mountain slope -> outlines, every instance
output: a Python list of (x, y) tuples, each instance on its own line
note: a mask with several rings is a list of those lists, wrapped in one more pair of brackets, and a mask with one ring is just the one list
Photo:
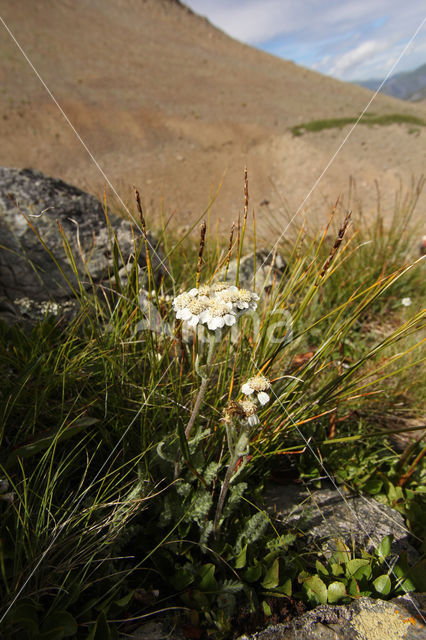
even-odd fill
[[(386, 81), (381, 89), (381, 93), (404, 100), (418, 100), (426, 96), (426, 64), (425, 64), (412, 71), (394, 74)], [(372, 79), (371, 80), (361, 81), (356, 84), (375, 91), (380, 84), (382, 80)]]
[[(285, 211), (293, 216), (350, 128), (318, 132), (294, 138), (288, 129), (293, 125), (315, 119), (358, 115), (372, 95), (364, 89), (328, 78), (234, 41), (175, 0), (46, 0), (24, 3), (5, 0), (1, 15), (105, 174), (100, 171), (4, 27), (0, 23), (0, 139), (0, 164), (7, 166), (32, 166), (102, 196), (106, 176), (123, 200), (131, 202), (131, 184), (139, 186), (149, 216), (158, 220), (160, 208), (175, 214), (176, 225), (185, 225), (200, 215), (223, 177), (223, 184), (212, 208), (212, 215), (223, 221), (218, 230), (226, 232), (231, 218), (241, 209), (243, 166), (249, 165), (251, 204), (259, 213), (259, 228), (275, 237), (277, 228), (282, 228)], [(424, 127), (412, 135), (404, 124), (390, 127), (358, 127), (305, 205), (314, 218), (328, 215), (329, 205), (347, 187), (350, 174), (356, 178), (362, 199), (373, 197), (376, 178), (382, 186), (384, 207), (402, 178), (405, 182), (424, 168)], [(402, 112), (426, 118), (426, 109), (419, 105), (403, 104), (385, 96), (377, 96), (371, 109), (377, 113)], [(272, 231), (271, 215), (278, 220)], [(259, 209), (259, 204), (266, 201), (270, 204)]]

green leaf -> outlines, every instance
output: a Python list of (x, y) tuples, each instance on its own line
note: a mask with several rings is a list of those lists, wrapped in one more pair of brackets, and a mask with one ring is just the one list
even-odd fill
[(39, 631), (37, 610), (35, 605), (29, 602), (22, 602), (13, 608), (7, 616), (7, 622), (14, 622), (20, 625), (21, 629), (29, 632), (30, 636), (37, 635)]
[[(370, 561), (367, 559), (352, 559), (347, 562), (345, 568), (347, 577), (355, 577), (355, 575), (361, 569), (370, 565)], [(364, 575), (362, 571), (360, 575)], [(371, 572), (371, 566), (370, 569)]]
[(201, 566), (199, 572), (200, 580), (199, 585), (199, 589), (202, 591), (213, 592), (217, 591), (218, 587), (216, 580), (214, 576), (215, 570), (215, 565), (211, 563), (206, 564)]
[(415, 586), (415, 590), (419, 592), (426, 592), (426, 558), (423, 558), (412, 567), (407, 573), (407, 578), (406, 582), (412, 582)]
[(47, 617), (43, 622), (41, 630), (43, 634), (55, 632), (58, 640), (67, 637), (75, 635), (77, 632), (78, 625), (73, 616), (65, 610), (61, 611), (56, 611), (47, 616)]
[(335, 576), (336, 577), (344, 574), (344, 570), (342, 566), (339, 564), (335, 563), (331, 563), (331, 569), (333, 576)]
[(247, 568), (244, 573), (244, 577), (247, 582), (252, 583), (256, 582), (261, 577), (262, 573), (262, 567), (260, 563), (248, 567)]
[(318, 560), (317, 559), (315, 564), (318, 574), (321, 574), (325, 576), (328, 576), (328, 571), (324, 565)]
[(180, 591), (185, 589), (194, 582), (195, 578), (193, 574), (186, 569), (182, 568), (177, 570), (177, 571), (170, 579), (171, 584), (176, 590)]
[(338, 602), (342, 598), (347, 595), (346, 593), (346, 589), (345, 585), (341, 582), (336, 581), (329, 584), (327, 590), (327, 599), (329, 603), (333, 603)]
[(119, 608), (122, 608), (127, 607), (133, 598), (134, 594), (134, 591), (130, 591), (130, 592), (118, 600), (113, 600), (113, 604)]
[(278, 586), (279, 582), (279, 560), (277, 557), (272, 564), (268, 569), (265, 574), (265, 576), (261, 584), (264, 588), (269, 589), (273, 589)]
[(287, 579), (274, 590), (280, 593), (281, 593), (290, 597), (292, 594), (292, 582), (291, 577)]
[(55, 629), (51, 629), (53, 630), (43, 633), (41, 633), (35, 636), (32, 636), (32, 640), (60, 640), (64, 637), (62, 636), (57, 634), (57, 630)]
[(393, 542), (393, 535), (388, 535), (383, 538), (375, 550), (375, 555), (382, 559), (386, 558), (390, 554), (392, 542)]
[(270, 617), (272, 614), (271, 608), (270, 607), (266, 601), (262, 601), (262, 605), (263, 611), (266, 617)]
[(373, 584), (377, 592), (381, 594), (382, 595), (388, 595), (391, 589), (391, 581), (388, 575), (386, 574), (382, 574), (384, 575), (381, 575), (373, 581)]
[(327, 588), (325, 584), (322, 580), (318, 575), (313, 575), (303, 581), (303, 587), (310, 601), (317, 604), (327, 604)]
[(114, 240), (113, 249), (113, 267), (114, 273), (115, 285), (117, 292), (122, 293), (122, 288), (119, 273), (120, 256), (120, 252), (118, 244), (116, 240)]
[(349, 583), (349, 587), (348, 591), (349, 595), (353, 596), (354, 597), (358, 597), (360, 596), (360, 592), (359, 587), (357, 581), (353, 578), (351, 578)]
[(351, 557), (350, 550), (348, 546), (340, 539), (335, 539), (334, 541), (336, 546), (336, 550), (333, 554), (333, 559), (335, 559), (337, 563), (341, 564), (350, 561)]
[(98, 616), (95, 625), (92, 629), (88, 637), (87, 636), (87, 640), (112, 640), (109, 626), (104, 612), (102, 611)]
[(245, 544), (242, 548), (236, 559), (235, 564), (235, 568), (238, 569), (244, 568), (246, 564), (247, 548), (248, 544)]
[(57, 443), (66, 441), (76, 435), (87, 427), (100, 421), (96, 418), (85, 417), (64, 428), (62, 427), (57, 431), (50, 435), (18, 448), (13, 451), (9, 456), (5, 464), (5, 469), (7, 470), (14, 467), (18, 462), (18, 460), (28, 458), (38, 454), (44, 450), (47, 449), (56, 441)]
[(368, 493), (372, 495), (374, 495), (380, 492), (383, 486), (383, 480), (376, 476), (373, 476), (364, 484), (363, 489)]

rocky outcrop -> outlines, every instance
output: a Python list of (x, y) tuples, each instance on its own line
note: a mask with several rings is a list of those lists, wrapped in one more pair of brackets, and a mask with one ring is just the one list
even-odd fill
[[(260, 249), (254, 254), (249, 254), (244, 256), (240, 259), (239, 270), (239, 286), (252, 290), (256, 289), (257, 293), (268, 292), (274, 284), (278, 284), (285, 275), (287, 271), (287, 265), (283, 257), (279, 254), (272, 250), (264, 249)], [(237, 271), (237, 258), (230, 262), (226, 275), (224, 268), (219, 272), (216, 279), (219, 280), (224, 280), (235, 283)]]
[(330, 484), (320, 489), (309, 490), (302, 485), (294, 484), (283, 486), (276, 485), (270, 486), (266, 492), (265, 501), (279, 523), (287, 530), (291, 528), (306, 536), (307, 540), (316, 544), (322, 544), (324, 553), (329, 556), (335, 549), (333, 540), (339, 539), (349, 544), (355, 542), (357, 546), (371, 553), (385, 536), (392, 535), (393, 539), (391, 550), (396, 556), (406, 551), (410, 561), (415, 562), (419, 555), (412, 544), (413, 540), (401, 514), (395, 510), (369, 496), (351, 494)]
[[(78, 279), (87, 288), (105, 283), (113, 271), (113, 250), (115, 238), (119, 247), (119, 267), (123, 268), (138, 253), (138, 264), (143, 269), (146, 265), (145, 245), (138, 225), (108, 213), (108, 225), (105, 213), (99, 201), (93, 196), (60, 180), (52, 178), (32, 169), (12, 169), (0, 167), (0, 300), (4, 306), (25, 299), (38, 302), (51, 301), (61, 302), (73, 297), (73, 289), (78, 289)], [(154, 237), (148, 234), (152, 266), (156, 277), (161, 280), (166, 271), (162, 254)]]
[(321, 605), (290, 622), (274, 625), (262, 631), (253, 634), (240, 636), (237, 640), (400, 640), (423, 640), (425, 636), (426, 599), (425, 594), (405, 594), (388, 602), (364, 597), (358, 599), (349, 605)]

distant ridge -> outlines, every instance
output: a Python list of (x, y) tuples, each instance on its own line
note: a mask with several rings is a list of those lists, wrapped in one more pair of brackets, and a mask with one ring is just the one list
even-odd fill
[[(421, 100), (426, 98), (426, 64), (424, 64), (412, 71), (398, 73), (390, 77), (384, 84), (380, 91), (385, 94), (394, 97), (405, 100), (414, 101)], [(359, 85), (374, 91), (378, 88), (382, 81), (379, 79), (372, 79), (370, 80), (355, 82)]]

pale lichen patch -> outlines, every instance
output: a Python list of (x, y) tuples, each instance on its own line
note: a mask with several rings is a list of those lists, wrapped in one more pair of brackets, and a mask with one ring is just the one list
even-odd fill
[(352, 618), (351, 624), (357, 633), (359, 640), (405, 640), (407, 631), (407, 622), (411, 622), (411, 619), (403, 619), (395, 607), (392, 611), (389, 606), (384, 609), (381, 606), (364, 608)]

